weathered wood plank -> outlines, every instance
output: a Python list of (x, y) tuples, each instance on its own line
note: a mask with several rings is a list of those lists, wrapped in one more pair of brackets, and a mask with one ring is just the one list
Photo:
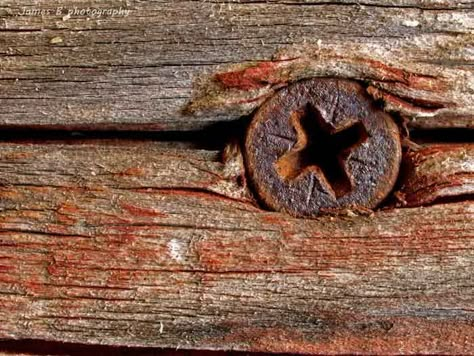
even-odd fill
[(472, 197), (474, 192), (474, 145), (470, 144), (462, 144), (456, 145), (451, 144), (447, 145), (430, 145), (415, 152), (411, 152), (406, 155), (404, 161), (405, 166), (403, 179), (401, 181), (402, 186), (397, 195), (402, 205), (415, 206), (430, 204), (437, 201), (454, 197)]
[[(35, 145), (2, 143), (0, 151), (0, 315), (0, 338), (29, 338), (101, 344), (313, 353), (418, 353), (470, 353), (474, 348), (474, 291), (473, 287), (474, 255), (474, 203), (470, 201), (419, 208), (408, 208), (380, 211), (368, 216), (328, 216), (310, 220), (299, 220), (281, 214), (262, 211), (253, 205), (241, 185), (239, 156), (226, 153), (227, 163), (221, 163), (218, 152), (162, 148), (160, 143), (88, 145)], [(449, 170), (461, 169), (466, 162), (451, 163)]]
[[(131, 0), (94, 2), (87, 0), (75, 1), (73, 6), (54, 0), (33, 1), (4, 0), (0, 7), (0, 126), (12, 126), (95, 129), (140, 129), (167, 130), (200, 128), (210, 123), (234, 119), (252, 110), (263, 99), (262, 94), (269, 95), (279, 84), (308, 76), (340, 76), (371, 81), (377, 90), (372, 92), (386, 101), (388, 109), (403, 113), (414, 127), (473, 127), (472, 105), (473, 91), (472, 53), (474, 13), (472, 1), (424, 1), (420, 0), (362, 1), (251, 1), (144, 1)], [(273, 58), (298, 58), (292, 67), (263, 77), (263, 83), (272, 74), (278, 79), (251, 92), (233, 90), (209, 96), (209, 86), (201, 87), (217, 73), (223, 72), (262, 61), (275, 65), (280, 62), (267, 62)], [(65, 11), (76, 6), (79, 10), (89, 8), (130, 10), (128, 16), (67, 16)], [(418, 86), (407, 78), (432, 76), (432, 86)], [(41, 16), (23, 16), (19, 15), (37, 8), (52, 12)], [(58, 16), (54, 10), (61, 6), (65, 8)], [(398, 78), (387, 78), (387, 71), (393, 75), (399, 73)], [(184, 109), (194, 107), (193, 113)]]
[[(30, 144), (0, 143), (0, 175), (2, 184), (36, 186), (80, 187), (86, 189), (94, 189), (98, 187), (124, 189), (149, 189), (190, 190), (212, 193), (227, 198), (256, 205), (246, 181), (243, 159), (238, 145), (229, 144), (223, 152), (197, 149), (185, 144), (160, 142), (120, 141), (76, 140), (69, 143)], [(440, 199), (469, 196), (474, 193), (474, 144), (425, 144), (414, 150), (410, 150), (404, 155), (402, 171), (399, 181), (399, 190), (395, 194), (402, 205), (417, 206), (424, 205)]]
[[(209, 193), (257, 206), (252, 197), (251, 189), (247, 186), (243, 161), (238, 145), (232, 144), (228, 145), (223, 152), (198, 149), (186, 144), (161, 142), (78, 140), (61, 143), (52, 141), (48, 144), (0, 143), (0, 182), (5, 185), (22, 186), (46, 186), (87, 189), (110, 188), (128, 190), (143, 190), (150, 189), (179, 191), (184, 190)], [(437, 199), (443, 199), (468, 196), (474, 194), (474, 144), (425, 144), (414, 150), (410, 150), (404, 155), (401, 176), (398, 183), (399, 189), (395, 194), (401, 205), (418, 206), (431, 203)]]
[(230, 199), (250, 201), (249, 194), (244, 184), (242, 159), (236, 150), (228, 149), (224, 152), (203, 150), (188, 148), (174, 148), (169, 143), (155, 142), (142, 143), (118, 141), (104, 142), (92, 140), (79, 144), (70, 143), (26, 144), (4, 143), (0, 144), (0, 182), (4, 185), (59, 187), (75, 189), (103, 189), (110, 188), (128, 190), (183, 190), (206, 191)]

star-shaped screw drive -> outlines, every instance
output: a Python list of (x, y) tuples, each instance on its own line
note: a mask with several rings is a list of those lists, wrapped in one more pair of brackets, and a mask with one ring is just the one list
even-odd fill
[(367, 131), (361, 122), (354, 122), (347, 128), (337, 131), (323, 119), (321, 112), (309, 104), (305, 108), (292, 114), (290, 121), (297, 135), (297, 141), (291, 150), (286, 153), (276, 161), (276, 169), (281, 176), (289, 180), (293, 180), (309, 172), (314, 172), (333, 194), (337, 199), (352, 191), (353, 183), (345, 165), (345, 161), (351, 152), (368, 139)]

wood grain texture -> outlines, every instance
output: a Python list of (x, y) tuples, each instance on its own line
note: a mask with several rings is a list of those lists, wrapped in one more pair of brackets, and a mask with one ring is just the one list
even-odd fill
[(447, 198), (458, 197), (472, 198), (474, 191), (472, 184), (474, 183), (474, 145), (470, 144), (451, 145), (430, 145), (414, 152), (411, 152), (406, 155), (404, 160), (405, 168), (405, 173), (402, 179), (402, 186), (397, 195), (400, 200), (401, 205), (416, 206), (435, 203), (438, 200), (442, 200)]
[[(223, 164), (219, 152), (185, 149), (172, 149), (159, 143), (124, 145), (120, 142), (103, 144), (35, 144), (3, 143), (0, 148), (0, 337), (12, 339), (28, 338), (100, 344), (312, 353), (472, 353), (474, 328), (474, 205), (472, 201), (381, 211), (366, 216), (328, 216), (310, 220), (300, 220), (258, 209), (248, 196), (239, 177), (241, 163), (234, 151), (226, 152)], [(464, 170), (465, 160), (451, 161), (449, 171)]]
[[(58, 0), (4, 0), (0, 5), (0, 125), (45, 128), (184, 130), (200, 128), (214, 122), (231, 120), (249, 112), (282, 84), (310, 76), (337, 76), (369, 81), (373, 95), (385, 101), (387, 109), (404, 114), (412, 127), (472, 127), (474, 16), (472, 1), (405, 0), (327, 1), (168, 1), (108, 0), (97, 2), (82, 0), (66, 5)], [(258, 68), (250, 74), (250, 85), (259, 84), (252, 90), (242, 90), (242, 78), (238, 79), (239, 88), (228, 88), (236, 80), (228, 76), (223, 89), (212, 86), (216, 73), (231, 73), (249, 66)], [(73, 8), (130, 9), (129, 16), (66, 16)], [(51, 13), (35, 16), (20, 14), (40, 8)], [(282, 59), (294, 59), (287, 68)], [(57, 16), (57, 8), (62, 6), (64, 11)]]

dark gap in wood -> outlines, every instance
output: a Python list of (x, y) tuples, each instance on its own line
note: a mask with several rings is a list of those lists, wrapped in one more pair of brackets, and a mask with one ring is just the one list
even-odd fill
[(417, 130), (410, 130), (410, 139), (415, 142), (420, 144), (425, 143), (474, 143), (474, 129), (470, 128), (447, 128), (443, 129)]
[(214, 150), (221, 150), (230, 142), (242, 139), (249, 122), (249, 117), (240, 118), (242, 119), (226, 122), (221, 122), (212, 124), (201, 130), (187, 131), (117, 131), (109, 130), (87, 131), (52, 130), (44, 129), (21, 129), (13, 128), (0, 130), (0, 142), (31, 143), (38, 143), (44, 144), (50, 142), (56, 142), (66, 141), (69, 143), (83, 143), (89, 141), (112, 141), (116, 140), (133, 141), (154, 141), (165, 142), (188, 143), (194, 148)]
[(437, 198), (430, 203), (425, 205), (426, 206), (431, 206), (441, 204), (445, 204), (463, 202), (467, 201), (474, 200), (474, 194), (468, 194), (465, 194), (448, 197), (443, 197)]
[[(246, 129), (251, 119), (251, 115), (234, 121), (214, 123), (201, 130), (185, 131), (138, 131), (134, 130), (124, 131), (109, 130), (83, 131), (79, 130), (75, 131), (64, 130), (7, 128), (0, 131), (0, 142), (43, 143), (50, 141), (71, 141), (75, 143), (92, 140), (100, 141), (117, 140), (138, 141), (187, 142), (198, 148), (215, 150), (224, 148), (227, 143), (244, 138)], [(444, 128), (446, 129), (410, 130), (410, 139), (417, 143), (474, 143), (474, 129), (466, 128)]]
[[(153, 348), (127, 347), (120, 347), (100, 345), (90, 345), (75, 343), (66, 343), (50, 341), (30, 340), (17, 340), (15, 341), (0, 341), (0, 351), (2, 354), (9, 355), (23, 354), (27, 355), (80, 356), (98, 355), (105, 356), (120, 356), (124, 355), (137, 356), (162, 355), (179, 356), (228, 356), (232, 355), (239, 356), (247, 355), (247, 353), (241, 352), (208, 351), (161, 349)], [(266, 355), (261, 353), (251, 355)]]

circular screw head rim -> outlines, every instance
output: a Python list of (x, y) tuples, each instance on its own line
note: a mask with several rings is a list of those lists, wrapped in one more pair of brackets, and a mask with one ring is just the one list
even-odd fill
[(245, 155), (248, 174), (252, 185), (259, 199), (269, 208), (301, 217), (317, 215), (324, 211), (339, 210), (355, 206), (372, 209), (378, 206), (392, 190), (398, 176), (402, 153), (399, 129), (391, 117), (375, 104), (362, 85), (352, 80), (317, 78), (295, 83), (279, 91), (258, 109), (247, 131), (245, 142)]

